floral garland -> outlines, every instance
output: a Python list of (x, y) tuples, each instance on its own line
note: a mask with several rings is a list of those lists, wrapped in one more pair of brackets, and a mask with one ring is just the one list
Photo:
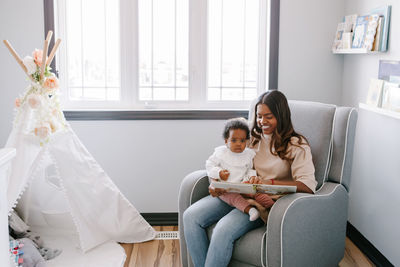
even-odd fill
[(15, 99), (15, 106), (17, 110), (17, 115), (14, 122), (14, 125), (21, 123), (21, 115), (22, 111), (28, 109), (33, 115), (30, 120), (30, 126), (24, 131), (39, 137), (41, 146), (49, 141), (50, 135), (57, 131), (65, 128), (66, 124), (64, 116), (60, 106), (59, 96), (59, 80), (51, 70), (50, 66), (46, 66), (42, 78), (40, 74), (42, 64), (43, 50), (35, 49), (32, 54), (32, 56), (27, 56), (22, 60), (27, 70), (27, 74), (32, 77), (31, 82), (24, 94), (22, 96)]

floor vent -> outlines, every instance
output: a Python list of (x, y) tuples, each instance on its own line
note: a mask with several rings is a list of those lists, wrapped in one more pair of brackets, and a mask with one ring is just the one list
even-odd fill
[(157, 240), (162, 240), (175, 239), (179, 239), (179, 231), (158, 231), (155, 238)]

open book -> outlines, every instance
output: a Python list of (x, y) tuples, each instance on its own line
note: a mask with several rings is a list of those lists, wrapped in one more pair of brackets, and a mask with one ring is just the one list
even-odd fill
[(224, 189), (228, 192), (236, 193), (249, 194), (259, 193), (276, 194), (280, 194), (295, 193), (297, 189), (297, 186), (276, 185), (258, 184), (235, 183), (226, 182), (220, 181), (211, 181), (211, 186), (215, 188), (219, 188)]

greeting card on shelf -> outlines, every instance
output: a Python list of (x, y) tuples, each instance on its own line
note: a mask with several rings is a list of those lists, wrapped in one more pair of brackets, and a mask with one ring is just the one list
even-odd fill
[(398, 112), (400, 112), (400, 91), (399, 84), (395, 83), (388, 82), (384, 82), (382, 97), (382, 108), (392, 110)]
[(371, 15), (370, 15), (368, 19), (369, 19), (368, 25), (364, 40), (363, 48), (365, 48), (369, 51), (371, 51), (374, 43), (376, 32), (377, 27), (379, 18), (379, 15), (375, 14)]
[(380, 107), (381, 106), (382, 92), (384, 81), (379, 79), (371, 79), (370, 82), (368, 93), (367, 97), (366, 104), (371, 105), (369, 106)]
[(351, 49), (352, 43), (352, 39), (353, 33), (351, 32), (345, 32), (342, 34), (342, 38), (341, 45), (342, 49), (346, 50)]
[(352, 48), (366, 48), (368, 51), (372, 49), (372, 47), (376, 31), (377, 23), (379, 16), (377, 15), (364, 15), (366, 16), (361, 16), (357, 18), (356, 26), (355, 27), (352, 45)]
[(334, 51), (338, 50), (343, 49), (342, 42), (342, 38), (344, 31), (345, 33), (346, 24), (343, 22), (338, 24), (335, 37), (332, 48), (333, 52)]
[(351, 15), (346, 15), (344, 19), (344, 23), (346, 24), (345, 29), (346, 32), (354, 32), (354, 27), (355, 29), (356, 21), (358, 16), (357, 14), (353, 14)]
[(375, 51), (379, 51), (381, 46), (382, 41), (383, 23), (383, 17), (381, 16), (380, 15), (378, 20), (375, 37), (372, 49), (370, 50)]
[(389, 82), (393, 83), (400, 84), (400, 76), (398, 76), (390, 75), (389, 78)]
[(376, 14), (382, 17), (382, 21), (383, 27), (382, 25), (381, 39), (380, 44), (379, 51), (387, 51), (388, 47), (389, 29), (390, 25), (391, 9), (391, 5), (385, 5), (374, 9), (370, 11), (370, 14)]

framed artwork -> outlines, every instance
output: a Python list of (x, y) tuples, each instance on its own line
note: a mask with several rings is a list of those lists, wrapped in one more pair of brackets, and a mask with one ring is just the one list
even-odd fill
[(382, 60), (380, 60), (379, 63), (379, 68), (378, 79), (384, 80), (386, 81), (390, 81), (390, 77), (393, 76), (400, 76), (400, 61)]

